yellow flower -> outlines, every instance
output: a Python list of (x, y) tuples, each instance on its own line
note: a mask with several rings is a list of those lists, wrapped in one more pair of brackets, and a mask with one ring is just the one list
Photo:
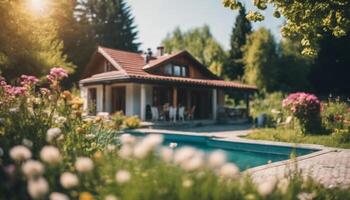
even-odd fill
[(94, 155), (95, 160), (96, 159), (100, 159), (102, 157), (102, 153), (99, 151), (97, 151)]
[(79, 199), (80, 200), (93, 200), (94, 199), (91, 193), (87, 192), (82, 192), (81, 194), (80, 192)]
[(75, 131), (79, 134), (83, 133), (84, 131), (84, 129), (80, 127), (77, 127)]

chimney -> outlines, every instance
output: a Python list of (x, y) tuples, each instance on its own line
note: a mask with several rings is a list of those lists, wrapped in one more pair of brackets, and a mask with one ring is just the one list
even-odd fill
[(157, 49), (157, 56), (159, 57), (164, 55), (164, 46), (158, 46)]
[(151, 48), (148, 48), (146, 52), (145, 51), (143, 55), (146, 65), (152, 58), (153, 53), (151, 49)]

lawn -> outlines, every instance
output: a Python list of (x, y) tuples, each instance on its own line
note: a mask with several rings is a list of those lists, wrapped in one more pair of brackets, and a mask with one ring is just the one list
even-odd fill
[(350, 142), (342, 142), (339, 138), (339, 134), (330, 134), (324, 135), (326, 134), (321, 134), (315, 135), (317, 134), (309, 135), (304, 135), (297, 131), (298, 130), (283, 128), (265, 128), (261, 129), (254, 129), (252, 133), (245, 137), (249, 139), (262, 140), (276, 141), (283, 142), (295, 143), (310, 144), (317, 144), (326, 146), (331, 147), (346, 148), (350, 149)]

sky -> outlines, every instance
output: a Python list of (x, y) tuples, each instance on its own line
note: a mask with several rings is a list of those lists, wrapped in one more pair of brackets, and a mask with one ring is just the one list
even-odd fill
[[(229, 41), (235, 19), (239, 11), (233, 11), (224, 7), (221, 0), (125, 0), (131, 8), (132, 15), (135, 17), (135, 23), (137, 26), (139, 32), (138, 41), (142, 43), (140, 51), (149, 48), (156, 49), (167, 34), (172, 32), (177, 26), (184, 30), (202, 26), (205, 24), (209, 25), (212, 33), (215, 38), (226, 50), (229, 49)], [(277, 19), (272, 16), (273, 10), (270, 6), (267, 10), (263, 11), (266, 19), (262, 22), (253, 23), (253, 28), (256, 29), (263, 26), (271, 30), (277, 40), (281, 38), (279, 31), (280, 27), (283, 22), (283, 19)], [(245, 2), (247, 10), (255, 10), (251, 0), (242, 0)]]

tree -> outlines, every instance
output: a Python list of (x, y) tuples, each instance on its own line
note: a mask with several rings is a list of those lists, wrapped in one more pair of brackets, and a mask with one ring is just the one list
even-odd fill
[(30, 13), (24, 1), (0, 1), (0, 21), (2, 28), (0, 35), (0, 71), (8, 80), (12, 80), (21, 75), (22, 74), (29, 74), (39, 76), (39, 77), (47, 73), (52, 66), (60, 66), (72, 71), (73, 65), (66, 61), (66, 57), (62, 51), (63, 45), (61, 41), (57, 39), (57, 26), (51, 19), (49, 16), (36, 16), (32, 13)]
[[(302, 1), (270, 0), (254, 0), (254, 5), (261, 10), (265, 10), (269, 4), (275, 8), (274, 15), (275, 17), (279, 17), (282, 15), (286, 20), (286, 24), (281, 29), (282, 36), (289, 37), (299, 36), (303, 47), (302, 53), (308, 55), (315, 55), (317, 47), (318, 40), (324, 36), (326, 36), (325, 31), (336, 37), (345, 37), (350, 30), (350, 1), (346, 0), (332, 0), (324, 1), (306, 0)], [(247, 13), (247, 18), (252, 21), (259, 21), (264, 20), (264, 16), (260, 13), (251, 11)], [(233, 9), (238, 9), (240, 5), (241, 0), (224, 0), (223, 2), (224, 6)]]
[(84, 6), (85, 6), (87, 18), (91, 21), (91, 25), (96, 35), (96, 42), (101, 45), (112, 48), (120, 49), (124, 50), (137, 52), (140, 44), (136, 42), (138, 32), (136, 30), (136, 25), (134, 25), (134, 18), (131, 14), (130, 7), (126, 4), (124, 0), (106, 0), (102, 1), (98, 0), (88, 0)]
[(278, 70), (276, 66), (276, 61), (277, 57), (276, 50), (276, 44), (272, 35), (266, 28), (261, 28), (249, 35), (246, 44), (243, 48), (243, 59), (245, 66), (244, 76), (243, 78), (246, 83), (256, 85), (260, 89), (269, 91), (273, 91), (276, 86), (276, 81), (278, 74)]
[(226, 54), (220, 44), (215, 40), (210, 31), (210, 28), (206, 25), (202, 27), (195, 28), (185, 32), (182, 32), (180, 28), (177, 27), (172, 33), (167, 35), (167, 37), (161, 42), (164, 46), (167, 53), (171, 53), (176, 51), (187, 50), (202, 63), (210, 69), (214, 74), (221, 76), (224, 63), (226, 59)]
[(349, 54), (350, 50), (350, 33), (346, 37), (336, 38), (330, 34), (324, 37), (320, 42), (319, 46), (320, 48), (318, 56), (315, 59), (314, 63), (311, 68), (310, 75), (310, 80), (315, 90), (318, 94), (325, 95), (333, 94), (334, 95), (346, 95), (347, 98), (350, 93), (350, 81), (349, 77), (350, 71), (350, 58)]
[(244, 70), (244, 65), (242, 61), (243, 55), (242, 48), (246, 43), (246, 39), (249, 34), (250, 34), (252, 29), (250, 21), (246, 19), (246, 13), (245, 8), (242, 4), (239, 11), (239, 15), (236, 18), (235, 24), (232, 30), (232, 32), (230, 42), (230, 48), (228, 61), (224, 66), (224, 71), (226, 76), (231, 80), (238, 79), (243, 76)]

